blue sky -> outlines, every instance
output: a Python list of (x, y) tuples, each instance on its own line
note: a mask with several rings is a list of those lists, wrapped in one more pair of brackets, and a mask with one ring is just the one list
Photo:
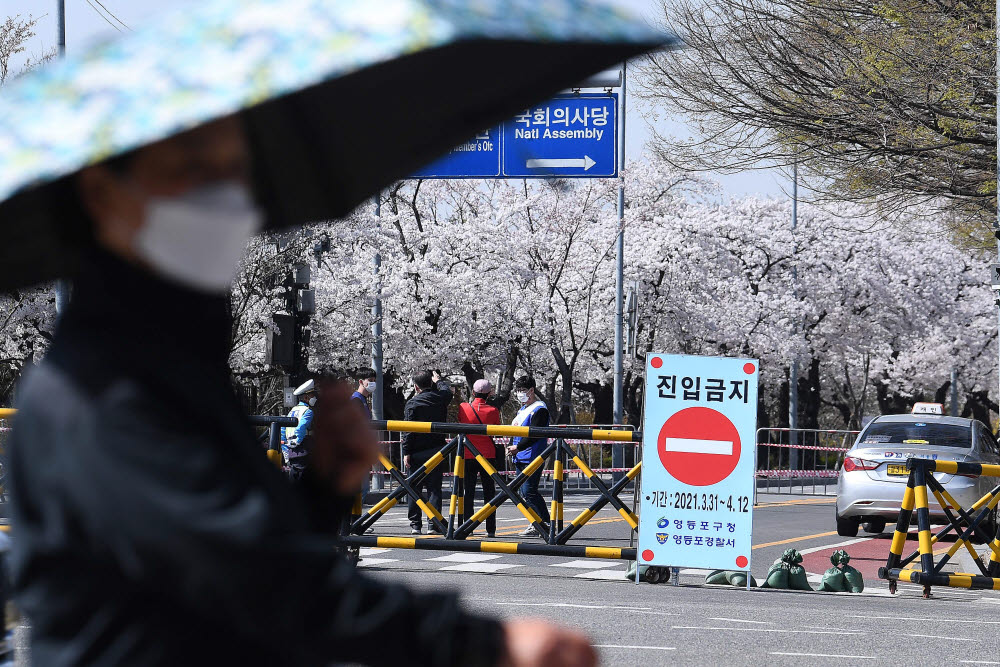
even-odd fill
[[(93, 7), (100, 9), (102, 4), (124, 23), (131, 26), (150, 20), (163, 5), (162, 0), (99, 0), (66, 0), (67, 52), (73, 53), (95, 39), (113, 37), (116, 33), (113, 19), (105, 20)], [(57, 0), (2, 0), (3, 11), (0, 15), (29, 14), (39, 18), (38, 35), (28, 47), (29, 55), (38, 55), (54, 48), (57, 42)], [(729, 197), (757, 193), (784, 197), (782, 188), (788, 188), (788, 178), (774, 170), (762, 171), (751, 171), (729, 175), (714, 175), (722, 184), (725, 192)], [(630, 159), (640, 156), (651, 134), (649, 106), (633, 96), (628, 101), (626, 152)], [(647, 20), (654, 21), (658, 18), (659, 0), (609, 0), (615, 4), (626, 6)], [(681, 121), (663, 118), (658, 119), (654, 128), (662, 134), (683, 137), (690, 136), (690, 129)], [(171, 0), (174, 5), (195, 0)]]

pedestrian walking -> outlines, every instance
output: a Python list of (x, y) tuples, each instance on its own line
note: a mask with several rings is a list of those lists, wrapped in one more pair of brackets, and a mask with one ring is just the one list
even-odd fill
[(313, 409), (317, 402), (317, 394), (314, 380), (310, 379), (295, 389), (293, 393), (298, 400), (297, 405), (292, 408), (287, 416), (297, 418), (298, 424), (292, 427), (285, 427), (282, 448), (283, 457), (290, 478), (294, 480), (301, 479), (308, 462), (309, 449), (311, 445), (311, 435), (313, 416)]
[[(453, 397), (453, 393), (448, 383), (435, 371), (421, 371), (412, 377), (414, 394), (406, 403), (404, 409), (404, 421), (447, 422), (447, 409)], [(447, 444), (445, 434), (421, 433), (402, 433), (401, 447), (408, 476)], [(425, 489), (428, 503), (440, 512), (442, 505), (443, 464), (439, 464), (413, 489), (418, 493)], [(411, 527), (411, 534), (420, 534), (422, 530), (421, 510), (412, 496), (408, 502), (408, 516)], [(430, 533), (440, 531), (428, 522)]]
[[(515, 381), (515, 397), (521, 406), (511, 423), (515, 426), (544, 427), (549, 426), (549, 412), (545, 403), (537, 398), (535, 380), (530, 376), (524, 376)], [(515, 467), (520, 473), (547, 447), (547, 438), (514, 437), (508, 447), (508, 451), (514, 459)], [(538, 489), (543, 470), (539, 468), (536, 472), (530, 475), (521, 487), (522, 494), (526, 502), (541, 518), (544, 523), (548, 523), (550, 519), (547, 506)], [(530, 525), (520, 535), (524, 537), (537, 535), (535, 528)]]
[[(472, 401), (459, 405), (458, 418), (459, 423), (489, 425), (500, 425), (500, 410), (486, 402), (494, 392), (491, 383), (484, 378), (474, 382)], [(463, 523), (473, 515), (477, 477), (481, 482), (485, 504), (495, 495), (496, 491), (494, 480), (483, 468), (467, 448), (464, 453), (465, 465), (463, 481), (464, 499), (462, 518)], [(482, 456), (491, 462), (496, 459), (495, 444), (492, 437), (486, 436), (470, 435), (466, 437)], [(487, 537), (494, 538), (496, 533), (496, 514), (492, 513), (486, 520)]]

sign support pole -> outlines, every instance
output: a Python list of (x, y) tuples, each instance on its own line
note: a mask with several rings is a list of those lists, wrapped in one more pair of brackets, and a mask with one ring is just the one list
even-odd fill
[[(66, 41), (65, 0), (58, 0), (57, 5), (57, 33), (58, 55), (60, 59), (65, 58)], [(68, 281), (64, 279), (58, 279), (55, 284), (55, 306), (57, 318), (64, 311), (69, 299), (70, 286)]]
[[(1000, 262), (1000, 169), (998, 169), (997, 176), (998, 180), (997, 185), (998, 187), (996, 195), (998, 219), (995, 223), (995, 228), (997, 239), (997, 252), (998, 262)], [(997, 69), (997, 113), (998, 120), (1000, 120), (1000, 69)], [(997, 159), (1000, 167), (1000, 132), (998, 132)], [(998, 347), (998, 383), (1000, 383), (1000, 347)], [(997, 56), (1000, 57), (1000, 41), (997, 42)], [(1000, 327), (1000, 309), (998, 309), (998, 327)], [(997, 0), (997, 11), (1000, 12), (1000, 0)], [(997, 394), (998, 403), (1000, 403), (1000, 393)], [(998, 346), (1000, 346), (1000, 336), (998, 336)], [(998, 306), (1000, 306), (1000, 298), (998, 298)]]
[[(620, 123), (619, 179), (617, 210), (618, 232), (616, 244), (616, 301), (613, 400), (613, 423), (618, 424), (624, 423), (623, 368), (624, 278), (624, 229), (623, 225), (624, 209), (624, 184), (625, 150), (627, 63), (622, 63)], [(612, 467), (616, 469), (624, 469), (624, 445), (614, 444), (612, 448)], [(616, 483), (624, 473), (614, 471), (613, 479)]]
[[(793, 358), (790, 368), (789, 377), (789, 440), (788, 445), (798, 445), (798, 435), (796, 431), (798, 427), (798, 358)], [(797, 187), (798, 183), (797, 170), (797, 160), (793, 163), (792, 206), (792, 218), (791, 227), (793, 234), (793, 252), (792, 275), (793, 297), (797, 299), (797, 268), (795, 264), (795, 258), (794, 233), (797, 227), (797, 214), (798, 202)], [(794, 470), (799, 469), (799, 449), (789, 449), (789, 469)]]
[[(380, 252), (376, 251), (372, 259), (375, 285), (375, 293), (371, 313), (373, 319), (372, 328), (372, 346), (371, 351), (372, 367), (375, 371), (377, 384), (376, 389), (372, 396), (372, 411), (374, 420), (384, 420), (383, 399), (384, 384), (383, 379), (383, 348), (381, 282), (380, 274), (381, 260)], [(381, 192), (376, 194), (375, 213), (377, 224), (381, 216)], [(384, 479), (382, 475), (375, 475), (375, 489), (380, 490), (384, 489)]]

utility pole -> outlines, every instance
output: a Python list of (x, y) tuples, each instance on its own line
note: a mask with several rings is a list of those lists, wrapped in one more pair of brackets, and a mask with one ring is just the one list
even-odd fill
[[(623, 399), (623, 336), (624, 314), (624, 232), (623, 224), (624, 210), (624, 187), (625, 151), (627, 63), (622, 63), (620, 118), (619, 177), (617, 211), (618, 233), (616, 243), (616, 301), (613, 400), (613, 423), (622, 424), (624, 420)], [(616, 469), (624, 468), (624, 444), (616, 443), (612, 445), (612, 467)], [(620, 472), (614, 472), (612, 478), (617, 482), (624, 474)]]
[(959, 416), (958, 399), (959, 401), (958, 390), (958, 371), (956, 367), (952, 367), (950, 381), (950, 392), (951, 396), (950, 415), (954, 417)]
[[(60, 59), (65, 58), (66, 42), (65, 17), (65, 0), (57, 0), (57, 33), (58, 55)], [(55, 288), (55, 305), (57, 317), (64, 311), (69, 299), (70, 287), (68, 281), (60, 279), (56, 281)]]
[[(789, 426), (791, 430), (789, 434), (789, 445), (798, 445), (798, 435), (795, 430), (798, 426), (798, 358), (792, 358), (789, 374)], [(797, 301), (797, 270), (795, 257), (796, 245), (794, 236), (797, 225), (797, 160), (793, 162), (792, 213), (791, 227), (793, 234), (792, 284), (793, 288), (793, 299)], [(789, 449), (789, 468), (797, 471), (799, 464), (799, 451), (795, 449)]]
[[(998, 123), (1000, 123), (1000, 68), (997, 68), (997, 104)], [(995, 222), (995, 226), (997, 241), (997, 260), (1000, 264), (1000, 218)], [(1000, 166), (1000, 124), (998, 124), (998, 150), (997, 154), (998, 160), (998, 166)], [(1000, 189), (997, 189), (997, 202), (998, 216), (1000, 216)], [(1000, 383), (1000, 349), (998, 349), (998, 383)], [(997, 42), (997, 57), (1000, 58), (1000, 41)], [(1000, 331), (1000, 308), (998, 308), (998, 331)], [(1000, 169), (998, 169), (997, 178), (998, 176), (998, 188), (1000, 188)], [(1000, 0), (997, 0), (997, 11), (1000, 12)], [(998, 403), (1000, 403), (1000, 392), (997, 396)], [(998, 335), (998, 346), (1000, 346), (1000, 335)], [(998, 307), (1000, 307), (1000, 298), (998, 298)], [(996, 16), (1000, 16), (999, 12)]]
[[(371, 352), (372, 366), (376, 374), (376, 390), (372, 396), (372, 412), (374, 420), (382, 420), (384, 411), (383, 396), (384, 389), (383, 374), (383, 348), (381, 286), (380, 270), (381, 264), (381, 256), (377, 249), (372, 259), (375, 284), (375, 293), (371, 313), (373, 319), (372, 328), (372, 343)], [(381, 216), (381, 192), (376, 194), (375, 213), (378, 222)], [(375, 490), (382, 490), (384, 486), (384, 479), (382, 475), (375, 475)]]

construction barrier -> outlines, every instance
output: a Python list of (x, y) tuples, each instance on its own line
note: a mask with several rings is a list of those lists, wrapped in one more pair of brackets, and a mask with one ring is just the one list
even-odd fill
[[(374, 429), (420, 433), (458, 434), (425, 463), (405, 477), (385, 455), (380, 456), (381, 463), (399, 486), (364, 513), (357, 502), (348, 533), (362, 535), (393, 507), (406, 497), (413, 498), (434, 527), (451, 541), (463, 541), (507, 501), (511, 501), (537, 533), (550, 546), (564, 545), (576, 532), (609, 503), (634, 531), (639, 526), (636, 514), (617, 496), (641, 471), (641, 463), (625, 470), (621, 480), (609, 486), (586, 463), (575, 448), (579, 442), (602, 441), (639, 443), (642, 437), (641, 432), (558, 427), (532, 427), (404, 421), (373, 421)], [(523, 437), (553, 439), (544, 450), (509, 482), (468, 439), (468, 435)], [(448, 521), (415, 490), (426, 475), (440, 465), (453, 453), (455, 457), (452, 490)], [(484, 498), (484, 505), (464, 522), (460, 522), (465, 509), (464, 469), (467, 450), (496, 484), (498, 491), (492, 498)], [(601, 497), (568, 524), (564, 525), (564, 483), (570, 461), (597, 489)], [(529, 477), (538, 472), (550, 456), (554, 459), (550, 522), (545, 522), (520, 494), (519, 489)]]
[[(878, 577), (889, 580), (890, 593), (896, 593), (898, 580), (923, 586), (923, 597), (929, 597), (933, 586), (1000, 590), (1000, 524), (986, 528), (1000, 501), (1000, 484), (995, 487), (965, 510), (932, 474), (938, 472), (956, 475), (1000, 477), (1000, 465), (911, 458), (906, 463), (910, 472), (905, 489), (899, 516), (885, 567), (879, 569)], [(943, 573), (943, 568), (961, 548), (967, 549), (980, 573)], [(934, 496), (946, 517), (949, 525), (931, 536), (928, 491)], [(918, 530), (918, 549), (904, 560), (902, 556), (914, 511)], [(951, 532), (957, 536), (956, 542), (938, 562), (934, 561), (933, 545)], [(973, 538), (988, 545), (991, 552), (988, 566), (984, 563), (972, 545)], [(919, 559), (919, 568), (910, 565)]]

